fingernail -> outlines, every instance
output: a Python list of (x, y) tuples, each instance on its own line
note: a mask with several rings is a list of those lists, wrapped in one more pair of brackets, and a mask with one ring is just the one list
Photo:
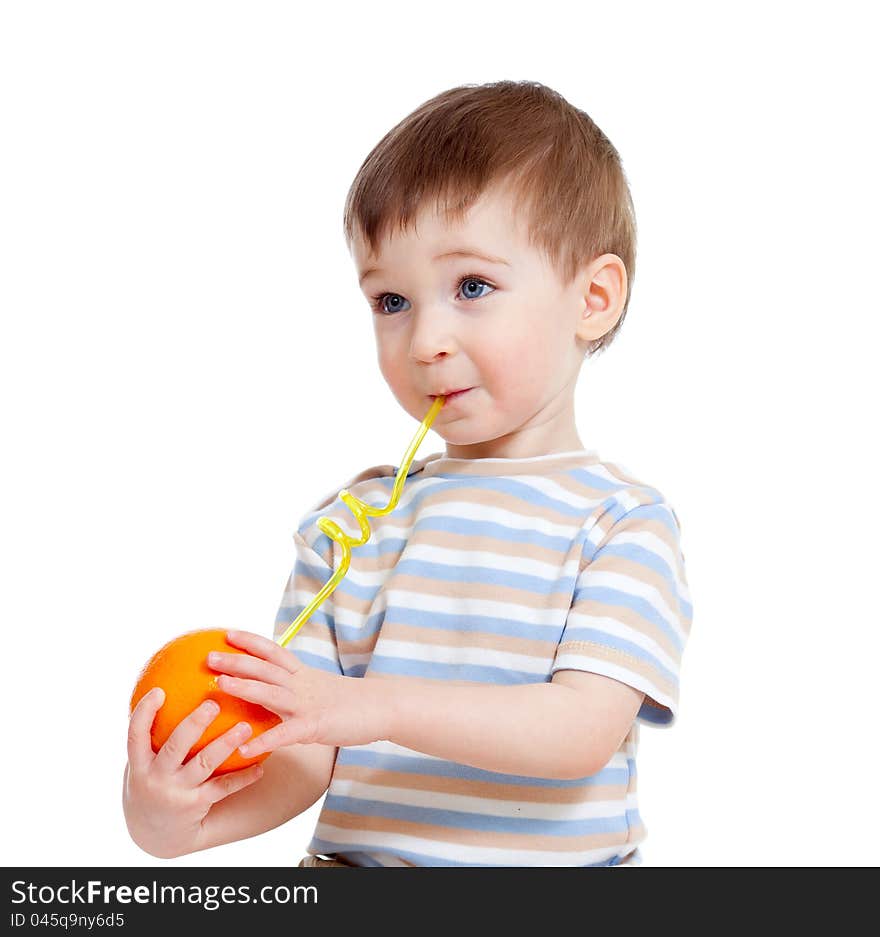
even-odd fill
[(210, 652), (208, 655), (208, 662), (212, 664), (218, 663), (220, 659), (219, 653), (215, 652)]
[(249, 754), (249, 749), (246, 744), (239, 746), (238, 750), (241, 755), (245, 756)]

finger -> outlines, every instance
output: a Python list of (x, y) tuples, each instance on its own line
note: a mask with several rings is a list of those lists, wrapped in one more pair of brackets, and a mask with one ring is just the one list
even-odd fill
[(306, 719), (287, 719), (280, 724), (260, 734), (245, 744), (239, 746), (239, 753), (245, 757), (253, 757), (276, 749), (283, 746), (295, 744), (308, 744), (316, 740), (313, 726)]
[(289, 714), (292, 708), (293, 698), (291, 691), (287, 688), (254, 680), (233, 677), (223, 674), (218, 677), (217, 684), (220, 689), (232, 696), (261, 705), (282, 717)]
[(133, 769), (137, 771), (144, 770), (153, 760), (155, 756), (151, 745), (151, 730), (156, 714), (163, 704), (165, 699), (164, 690), (158, 687), (154, 687), (139, 700), (131, 715), (128, 730), (127, 749), (129, 762)]
[(264, 682), (282, 685), (290, 675), (290, 671), (249, 654), (210, 652), (207, 656), (208, 665), (212, 670), (237, 676), (253, 678)]
[(273, 641), (255, 633), (240, 631), (228, 631), (226, 635), (228, 643), (248, 651), (253, 655), (275, 664), (288, 672), (292, 673), (299, 669), (300, 665), (294, 654)]
[(206, 782), (201, 786), (208, 804), (213, 804), (259, 780), (263, 775), (263, 766), (258, 763), (247, 768), (225, 774)]
[(188, 753), (220, 711), (219, 705), (214, 700), (205, 700), (176, 726), (158, 752), (154, 764), (155, 768), (163, 772), (170, 773), (180, 768)]
[(217, 768), (235, 751), (236, 747), (245, 741), (253, 732), (252, 727), (246, 722), (240, 722), (224, 733), (190, 758), (177, 774), (187, 787), (196, 787), (210, 777)]

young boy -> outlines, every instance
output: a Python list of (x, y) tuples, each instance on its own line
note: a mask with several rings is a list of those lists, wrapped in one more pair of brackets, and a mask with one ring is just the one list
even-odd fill
[[(249, 737), (249, 726), (236, 727), (186, 763), (182, 759), (213, 717), (208, 703), (186, 718), (157, 755), (150, 749), (149, 728), (162, 700), (161, 690), (147, 695), (132, 715), (124, 799), (131, 836), (152, 855), (172, 857), (261, 833), (297, 815), (327, 794), (304, 865), (405, 866), (573, 866), (638, 864), (645, 831), (637, 806), (635, 760), (640, 723), (669, 726), (676, 715), (681, 654), (693, 620), (677, 516), (661, 493), (583, 446), (574, 419), (574, 390), (583, 359), (608, 346), (624, 319), (634, 272), (635, 222), (628, 188), (616, 149), (587, 115), (538, 82), (504, 82), (450, 89), (422, 105), (383, 138), (361, 166), (347, 199), (344, 230), (371, 307), (381, 373), (407, 414), (421, 422), (437, 395), (447, 398), (433, 425), (447, 449), (413, 463), (396, 510), (371, 522), (370, 542), (354, 550), (348, 575), (285, 649), (261, 636), (233, 631), (229, 639), (250, 654), (212, 656), (223, 690), (273, 709), (284, 722), (242, 747), (244, 755), (273, 752), (262, 765), (208, 781), (213, 769)], [(330, 576), (341, 550), (316, 527), (325, 514), (355, 536), (358, 524), (339, 497), (329, 496), (307, 513), (295, 534), (297, 557), (276, 621), (276, 640)], [(367, 469), (343, 486), (368, 504), (387, 505), (397, 468), (385, 465)]]

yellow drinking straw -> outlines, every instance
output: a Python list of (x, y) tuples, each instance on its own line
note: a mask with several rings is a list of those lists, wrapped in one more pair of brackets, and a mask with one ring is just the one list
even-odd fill
[(372, 534), (367, 516), (383, 516), (393, 511), (397, 505), (404, 482), (417, 450), (437, 414), (445, 402), (445, 397), (438, 396), (423, 420), (399, 467), (388, 505), (382, 508), (374, 507), (365, 503), (344, 489), (338, 495), (348, 507), (357, 520), (361, 531), (361, 539), (355, 539), (345, 534), (333, 520), (325, 516), (318, 519), (317, 527), (331, 539), (341, 545), (342, 557), (338, 568), (324, 586), (289, 626), (278, 642), (280, 646), (285, 647), (346, 574), (350, 565), (351, 547), (364, 545)]

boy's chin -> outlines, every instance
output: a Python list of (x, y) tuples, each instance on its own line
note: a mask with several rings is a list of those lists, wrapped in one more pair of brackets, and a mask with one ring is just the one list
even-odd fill
[(448, 444), (461, 447), (478, 445), (492, 441), (496, 436), (477, 426), (469, 425), (467, 420), (459, 420), (438, 428), (436, 424), (432, 429)]

